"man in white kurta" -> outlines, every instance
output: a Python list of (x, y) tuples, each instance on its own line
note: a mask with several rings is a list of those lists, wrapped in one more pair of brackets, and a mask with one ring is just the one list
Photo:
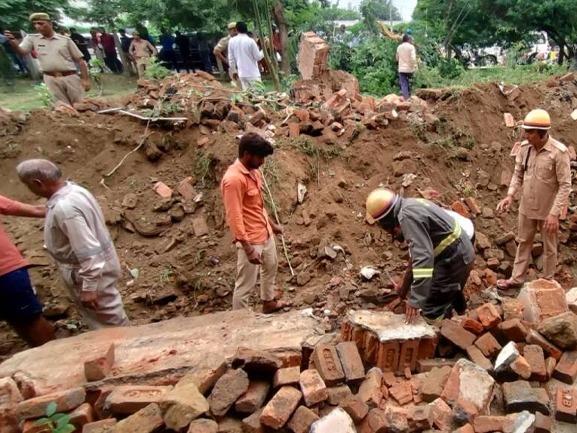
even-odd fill
[[(128, 321), (117, 285), (121, 272), (120, 264), (100, 207), (91, 193), (84, 188), (71, 182), (65, 182), (54, 173), (50, 173), (50, 161), (42, 160), (28, 160), (20, 164), (17, 169), (20, 177), (33, 192), (48, 198), (44, 232), (45, 247), (56, 263), (70, 294), (85, 322), (92, 329), (107, 327), (128, 325)], [(43, 176), (43, 171), (33, 167), (35, 163), (45, 165), (47, 176)]]
[(263, 59), (263, 54), (259, 49), (257, 43), (247, 33), (248, 31), (245, 22), (237, 22), (236, 27), (239, 34), (231, 39), (228, 46), (228, 58), (230, 69), (234, 79), (239, 78), (241, 83), (242, 89), (246, 90), (253, 86), (255, 82), (261, 82), (261, 77), (258, 62)]

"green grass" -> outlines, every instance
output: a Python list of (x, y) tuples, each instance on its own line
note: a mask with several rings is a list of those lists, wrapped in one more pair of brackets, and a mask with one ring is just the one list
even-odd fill
[[(7, 108), (13, 110), (28, 111), (34, 109), (43, 108), (43, 103), (35, 86), (37, 82), (27, 79), (15, 79), (13, 86), (0, 86), (0, 107)], [(103, 76), (104, 85), (102, 97), (117, 97), (126, 95), (132, 93), (136, 88), (136, 78), (129, 78), (122, 76), (107, 74)], [(97, 89), (93, 82), (93, 87), (87, 97), (97, 97)]]
[(463, 88), (470, 87), (477, 83), (498, 82), (502, 81), (508, 84), (520, 85), (544, 80), (554, 75), (561, 75), (567, 73), (567, 66), (547, 65), (535, 64), (537, 65), (525, 65), (513, 67), (498, 67), (478, 68), (466, 70), (458, 78), (450, 79), (441, 76), (436, 69), (427, 69), (417, 72), (417, 81), (431, 88), (440, 87), (452, 87)]

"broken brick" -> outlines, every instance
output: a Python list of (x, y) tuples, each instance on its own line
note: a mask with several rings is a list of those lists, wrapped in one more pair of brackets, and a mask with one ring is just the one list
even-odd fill
[(367, 416), (369, 409), (368, 405), (356, 396), (354, 396), (344, 401), (340, 405), (351, 417), (355, 423), (359, 423)]
[(495, 306), (490, 303), (486, 303), (477, 308), (476, 310), (479, 320), (486, 329), (490, 329), (496, 326), (501, 322), (501, 318), (499, 312)]
[(164, 183), (160, 181), (153, 186), (154, 193), (155, 192), (161, 197), (167, 199), (172, 197), (172, 193), (173, 193), (172, 189), (169, 187)]
[(481, 210), (475, 198), (473, 197), (468, 197), (464, 199), (465, 203), (470, 210), (473, 215), (476, 216), (480, 214), (481, 214)]
[(335, 345), (324, 344), (320, 344), (315, 347), (312, 358), (315, 366), (323, 380), (328, 385), (334, 385), (340, 382), (344, 381), (345, 377)]
[(538, 412), (535, 413), (534, 432), (532, 433), (551, 433), (552, 423), (551, 417)]
[(208, 399), (211, 413), (216, 416), (222, 416), (226, 414), (239, 397), (243, 395), (248, 389), (250, 383), (246, 372), (241, 369), (231, 369), (218, 379)]
[(392, 398), (401, 406), (409, 403), (413, 401), (413, 394), (411, 384), (409, 381), (403, 381), (398, 383), (389, 389), (389, 393)]
[(429, 405), (423, 405), (421, 406), (414, 406), (409, 408), (407, 415), (408, 423), (410, 431), (426, 431), (431, 429), (433, 425), (433, 408)]
[(474, 345), (479, 348), (483, 355), (489, 358), (492, 358), (497, 355), (502, 348), (501, 346), (495, 338), (491, 333), (486, 333), (480, 337), (476, 341), (475, 339)]
[[(22, 433), (52, 433), (52, 429), (49, 422), (42, 422), (38, 420), (28, 420), (23, 423), (22, 428)], [(10, 433), (19, 431), (16, 426), (12, 427), (4, 424), (0, 424), (2, 428), (0, 431), (4, 432), (5, 431)], [(1, 417), (0, 421), (4, 421)]]
[(348, 385), (343, 385), (326, 389), (328, 390), (328, 403), (333, 406), (340, 405), (340, 403), (348, 399), (353, 395), (351, 390)]
[(474, 429), (475, 433), (505, 432), (510, 430), (512, 426), (511, 420), (506, 416), (494, 416), (482, 415), (475, 418), (473, 424)]
[(301, 372), (299, 382), (301, 391), (303, 395), (305, 403), (309, 407), (322, 402), (328, 399), (328, 393), (327, 388), (321, 376), (317, 370), (309, 369)]
[(526, 345), (523, 350), (523, 354), (525, 358), (531, 367), (531, 375), (530, 379), (538, 381), (543, 382), (547, 381), (547, 371), (543, 349), (537, 345)]
[(318, 415), (310, 409), (304, 406), (299, 406), (294, 413), (286, 426), (295, 433), (308, 433), (312, 424), (319, 419)]
[(492, 369), (492, 365), (491, 361), (487, 358), (477, 346), (473, 345), (468, 347), (466, 351), (469, 359), (479, 366), (488, 371)]
[(116, 424), (114, 428), (114, 433), (152, 433), (154, 432), (164, 425), (161, 411), (159, 407), (156, 403), (152, 403), (126, 418)]
[(277, 392), (264, 408), (260, 416), (260, 422), (264, 425), (278, 430), (286, 424), (298, 405), (298, 404), (302, 397), (302, 393), (298, 390), (289, 386), (285, 386), (280, 388)]
[(397, 371), (399, 358), (400, 347), (399, 342), (395, 341), (387, 342), (378, 344), (378, 350), (377, 361), (376, 365), (384, 372), (390, 371), (393, 372)]
[(549, 399), (546, 390), (539, 388), (532, 388), (527, 381), (520, 380), (513, 382), (507, 382), (502, 385), (505, 404), (507, 413), (515, 413), (527, 410), (532, 413), (538, 411), (546, 415), (549, 415)]
[(249, 414), (253, 413), (263, 406), (270, 389), (270, 384), (266, 381), (251, 381), (245, 394), (240, 397), (235, 403), (234, 407), (237, 412)]
[(92, 422), (84, 425), (81, 433), (112, 433), (114, 428), (117, 423), (117, 420), (113, 418), (109, 418), (101, 420)]
[(115, 353), (115, 348), (114, 344), (111, 344), (106, 351), (104, 355), (88, 361), (84, 362), (84, 370), (86, 379), (88, 382), (97, 381), (101, 380), (105, 378), (110, 374), (112, 367), (114, 363)]
[(517, 375), (523, 379), (528, 380), (530, 379), (532, 372), (531, 367), (527, 360), (522, 356), (518, 356), (510, 365), (511, 370), (517, 374)]
[(45, 415), (47, 406), (53, 402), (56, 404), (56, 412), (65, 412), (70, 411), (78, 407), (85, 401), (86, 395), (84, 388), (80, 388), (80, 387), (56, 392), (29, 399), (21, 402), (16, 407), (16, 412), (19, 418), (23, 420), (41, 417)]
[(548, 357), (547, 359), (546, 357), (545, 363), (547, 374), (547, 380), (551, 379), (552, 378), (557, 364), (557, 360), (556, 359), (552, 357)]
[(543, 279), (538, 279), (525, 284), (517, 298), (523, 306), (524, 319), (532, 323), (540, 323), (545, 319), (559, 315), (568, 311), (568, 307), (564, 289), (555, 281)]
[(481, 335), (484, 331), (484, 328), (482, 324), (478, 321), (468, 317), (467, 317), (462, 320), (461, 325), (462, 327), (468, 331), (477, 335)]
[(179, 431), (190, 424), (196, 418), (209, 411), (209, 404), (203, 394), (201, 394), (195, 382), (187, 378), (184, 380), (179, 381), (173, 389), (164, 394), (159, 403), (159, 405), (164, 414), (164, 422), (167, 428), (175, 431)]
[(544, 351), (552, 357), (558, 360), (561, 358), (562, 354), (561, 350), (547, 340), (536, 331), (532, 329), (530, 329), (527, 334), (526, 342), (530, 344), (534, 344), (538, 345), (543, 348)]
[(300, 378), (300, 367), (290, 367), (278, 369), (275, 373), (273, 380), (273, 387), (278, 388), (287, 385), (298, 385)]
[(177, 192), (187, 201), (192, 201), (195, 197), (197, 193), (194, 189), (192, 182), (193, 181), (192, 177), (187, 177), (178, 184), (177, 188)]
[(422, 383), (420, 391), (423, 400), (427, 402), (432, 402), (441, 396), (444, 387), (452, 369), (450, 366), (445, 366), (440, 368), (434, 368), (430, 371), (428, 373)]
[(452, 203), (451, 208), (453, 211), (459, 214), (464, 217), (469, 218), (471, 217), (470, 213), (465, 204), (460, 201), (456, 201)]
[(537, 328), (538, 332), (562, 350), (573, 350), (577, 345), (577, 315), (569, 311), (556, 316), (548, 318), (539, 323)]
[(556, 409), (555, 418), (556, 420), (573, 424), (577, 424), (577, 390), (573, 389), (558, 387), (556, 394)]
[(553, 375), (554, 378), (562, 382), (569, 384), (573, 384), (577, 376), (577, 351), (569, 351), (563, 353), (555, 368)]
[(441, 331), (441, 335), (458, 347), (465, 351), (476, 339), (476, 336), (464, 329), (457, 323), (449, 319), (445, 319), (442, 323)]
[(528, 331), (524, 324), (522, 323), (520, 319), (516, 318), (514, 319), (506, 320), (498, 325), (498, 329), (504, 337), (506, 339), (509, 341), (522, 342), (526, 341)]
[(418, 362), (418, 372), (423, 373), (429, 372), (435, 368), (450, 367), (452, 368), (457, 361), (453, 359), (437, 358), (433, 358), (431, 359), (420, 359)]
[(365, 376), (365, 370), (357, 347), (354, 342), (349, 341), (347, 342), (342, 342), (336, 345), (336, 349), (347, 381), (353, 383), (361, 381)]
[[(378, 431), (395, 432), (404, 432), (409, 430), (409, 424), (408, 413), (407, 409), (403, 408), (395, 407), (391, 406), (387, 406), (384, 411), (384, 430), (380, 430)], [(420, 421), (423, 423), (423, 420)]]
[(375, 367), (368, 371), (365, 379), (360, 386), (357, 395), (362, 401), (374, 407), (378, 407), (383, 397), (383, 393), (381, 389), (383, 374), (379, 368)]
[(300, 125), (299, 123), (291, 122), (292, 123), (288, 123), (289, 137), (294, 138), (300, 136)]
[(23, 400), (21, 393), (15, 381), (10, 377), (0, 378), (0, 409), (7, 409), (11, 410), (19, 403)]
[(510, 128), (514, 128), (516, 125), (515, 119), (511, 113), (504, 113), (503, 116), (506, 127)]
[(116, 387), (107, 397), (105, 405), (112, 413), (122, 415), (129, 415), (134, 413), (153, 403), (157, 403), (161, 401), (164, 395), (169, 392), (171, 388), (167, 386), (126, 385)]
[[(523, 310), (524, 308), (520, 301), (515, 298), (504, 298), (502, 302), (503, 316), (505, 321), (513, 319), (523, 319)], [(514, 239), (515, 235), (512, 233), (509, 234), (513, 236), (509, 240)]]
[(214, 420), (203, 418), (197, 419), (191, 422), (188, 428), (187, 433), (217, 433), (219, 429), (219, 425)]
[(453, 433), (475, 433), (475, 431), (472, 425), (468, 423), (469, 424), (466, 424), (453, 431)]
[(444, 432), (451, 431), (451, 427), (453, 422), (453, 415), (451, 407), (441, 398), (438, 398), (430, 404), (433, 414), (433, 425), (438, 429)]
[(74, 410), (68, 414), (70, 418), (68, 422), (78, 429), (82, 429), (83, 426), (94, 421), (95, 416), (94, 411), (92, 407), (89, 403), (84, 403), (78, 407)]

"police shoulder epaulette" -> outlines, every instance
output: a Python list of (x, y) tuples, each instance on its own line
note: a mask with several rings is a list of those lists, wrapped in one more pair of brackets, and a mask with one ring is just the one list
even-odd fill
[(568, 148), (562, 143), (556, 140), (552, 139), (551, 141), (554, 147), (555, 146), (559, 151), (563, 152), (567, 152), (568, 150)]

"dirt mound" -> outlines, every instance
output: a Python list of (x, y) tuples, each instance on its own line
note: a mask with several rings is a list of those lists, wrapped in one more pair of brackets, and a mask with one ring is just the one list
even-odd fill
[[(129, 102), (129, 109), (156, 108), (161, 99), (164, 110), (143, 117), (186, 117), (186, 121), (144, 121), (116, 113), (100, 114), (89, 111), (71, 117), (64, 113), (36, 111), (28, 118), (4, 119), (0, 141), (0, 171), (5, 174), (0, 193), (25, 201), (37, 200), (16, 180), (15, 165), (30, 156), (48, 158), (61, 165), (66, 176), (92, 190), (103, 207), (125, 271), (120, 288), (130, 317), (138, 324), (184, 315), (192, 315), (230, 308), (237, 255), (224, 221), (218, 183), (228, 165), (236, 159), (238, 134), (254, 130), (274, 139), (276, 151), (263, 170), (274, 197), (285, 230), (291, 263), (297, 274), (293, 279), (283, 258), (278, 284), (295, 307), (312, 306), (316, 314), (325, 316), (330, 327), (348, 307), (374, 308), (383, 304), (389, 282), (387, 274), (400, 275), (407, 257), (406, 248), (391, 243), (385, 233), (364, 223), (364, 202), (367, 192), (382, 184), (411, 196), (423, 196), (473, 214), (478, 232), (478, 257), (469, 292), (474, 303), (479, 290), (510, 272), (514, 245), (502, 236), (515, 230), (515, 213), (500, 217), (492, 211), (504, 193), (513, 162), (509, 154), (517, 132), (504, 126), (503, 113), (509, 112), (518, 120), (535, 105), (550, 109), (554, 124), (553, 136), (568, 145), (575, 145), (576, 127), (569, 115), (577, 106), (577, 87), (573, 81), (558, 81), (523, 87), (513, 101), (491, 83), (460, 91), (439, 90), (409, 105), (393, 98), (378, 101), (343, 93), (347, 108), (339, 113), (315, 102), (305, 107), (292, 106), (285, 95), (267, 94), (231, 98), (227, 89), (207, 77), (179, 75), (160, 84), (144, 82)], [(24, 219), (2, 218), (7, 230), (34, 265), (32, 277), (53, 319), (60, 319), (61, 332), (74, 332), (78, 326), (54, 267), (42, 251), (42, 222)], [(559, 280), (566, 288), (572, 284), (574, 234), (564, 222), (561, 236)], [(22, 348), (16, 336), (2, 339), (1, 356)], [(370, 265), (382, 272), (368, 282), (358, 274), (361, 267)], [(161, 198), (152, 188), (161, 181), (174, 191), (170, 198)], [(111, 176), (107, 176), (127, 153), (143, 144)], [(303, 203), (297, 201), (297, 184), (307, 187)], [(542, 266), (537, 241), (534, 269)]]

